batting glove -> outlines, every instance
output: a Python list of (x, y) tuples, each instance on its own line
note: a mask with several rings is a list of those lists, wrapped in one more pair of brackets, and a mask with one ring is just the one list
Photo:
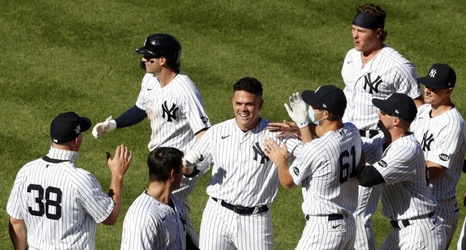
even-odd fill
[(112, 119), (112, 116), (109, 116), (104, 122), (98, 123), (93, 127), (92, 134), (96, 139), (99, 139), (102, 134), (105, 133), (109, 132), (116, 129), (117, 125), (115, 120)]
[(182, 162), (183, 166), (189, 169), (191, 169), (195, 167), (198, 163), (204, 160), (203, 156), (200, 151), (196, 150), (197, 149), (192, 149), (185, 154), (182, 160)]
[(300, 92), (297, 92), (292, 94), (289, 98), (290, 106), (289, 105), (285, 103), (284, 105), (291, 119), (296, 123), (299, 128), (303, 128), (307, 126), (309, 123), (309, 119), (308, 112), (306, 104), (302, 99), (299, 93)]

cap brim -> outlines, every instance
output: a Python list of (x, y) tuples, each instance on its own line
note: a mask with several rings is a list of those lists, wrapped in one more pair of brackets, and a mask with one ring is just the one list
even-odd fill
[(84, 132), (88, 130), (91, 126), (91, 122), (89, 118), (85, 117), (80, 117), (81, 132)]
[(388, 111), (388, 108), (386, 106), (386, 100), (378, 99), (372, 99), (372, 103), (378, 108), (383, 111)]
[(301, 96), (304, 102), (313, 107), (314, 108), (320, 108), (315, 106), (317, 106), (316, 101), (314, 97), (315, 95), (315, 91), (308, 90), (304, 90), (306, 91), (303, 91)]
[(418, 78), (417, 81), (427, 87), (439, 89), (442, 89), (446, 87), (442, 85), (435, 82), (432, 78), (428, 77), (420, 77), (422, 78)]
[(136, 49), (136, 51), (135, 52), (142, 55), (153, 56), (154, 56), (156, 55), (152, 52), (148, 50), (144, 47), (143, 47)]

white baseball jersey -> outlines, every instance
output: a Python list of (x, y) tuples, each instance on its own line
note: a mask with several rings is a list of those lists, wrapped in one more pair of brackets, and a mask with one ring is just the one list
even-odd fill
[(148, 146), (149, 150), (162, 146), (167, 147), (175, 147), (185, 152), (190, 146), (193, 141), (195, 133), (211, 126), (204, 108), (204, 103), (201, 94), (189, 77), (180, 73), (167, 85), (162, 87), (156, 77), (152, 74), (147, 73), (143, 78), (140, 92), (135, 106), (146, 111), (152, 130), (151, 139)]
[(356, 171), (360, 160), (361, 152), (361, 141), (358, 129), (351, 123), (344, 123), (343, 127), (336, 131), (329, 131), (319, 138), (305, 144), (296, 158), (289, 170), (295, 184), (302, 185), (303, 202), (302, 207), (303, 213), (307, 215), (318, 215), (341, 214), (351, 215), (356, 209), (358, 193), (358, 181), (356, 177)]
[[(358, 182), (356, 174), (361, 155), (361, 141), (359, 130), (351, 123), (344, 123), (343, 127), (336, 131), (329, 131), (319, 138), (305, 144), (289, 169), (291, 175), (295, 184), (301, 184), (303, 197), (302, 211), (306, 216), (307, 222), (300, 240), (296, 249), (352, 249), (354, 244), (356, 232), (356, 225), (352, 214), (356, 210), (358, 195)], [(345, 216), (340, 219), (330, 221), (328, 215), (335, 214)]]
[(464, 157), (466, 150), (466, 133), (464, 120), (458, 110), (454, 108), (436, 117), (430, 117), (430, 113), (432, 109), (430, 104), (425, 104), (418, 108), (418, 112), (416, 118), (411, 124), (410, 130), (413, 131), (414, 135), (421, 145), (426, 160), (436, 163), (448, 169), (441, 177), (430, 181), (433, 193), (437, 200), (443, 200), (455, 197), (457, 184), (462, 172)]
[(95, 249), (95, 242), (96, 224), (105, 220), (113, 212), (114, 204), (112, 198), (102, 191), (101, 185), (92, 174), (75, 166), (74, 162), (78, 156), (78, 152), (61, 150), (52, 147), (47, 155), (50, 159), (38, 159), (28, 163), (20, 169), (16, 177), (7, 205), (7, 211), (9, 215), (17, 219), (24, 220), (27, 230), (27, 238), (29, 249)]
[(398, 228), (393, 228), (381, 247), (381, 249), (445, 249), (445, 229), (441, 220), (435, 213), (437, 203), (428, 185), (427, 174), (427, 170), (422, 150), (419, 143), (415, 138), (413, 134), (408, 134), (392, 142), (384, 152), (381, 160), (374, 165), (385, 180), (382, 190), (382, 213), (387, 217), (394, 221)]
[(137, 249), (177, 250), (181, 250), (186, 249), (186, 235), (184, 227), (184, 222), (181, 203), (179, 199), (176, 195), (171, 195), (170, 197), (174, 207), (162, 203), (150, 196), (145, 191), (135, 200), (126, 213), (123, 225), (121, 248), (130, 250)]
[[(289, 137), (277, 138), (278, 133), (267, 130), (268, 121), (262, 118), (254, 129), (244, 132), (237, 125), (234, 118), (212, 126), (192, 147), (201, 152), (206, 161), (213, 162), (212, 177), (207, 188), (207, 194), (211, 197), (218, 199), (218, 203), (209, 198), (202, 217), (200, 237), (200, 248), (204, 250), (231, 249), (246, 249), (267, 250), (273, 248), (273, 235), (270, 210), (262, 213), (247, 215), (241, 215), (220, 205), (220, 200), (233, 205), (247, 207), (257, 207), (263, 205), (269, 206), (274, 200), (280, 184), (276, 165), (263, 153), (263, 143), (265, 139), (273, 138), (279, 145), (284, 141), (290, 154), (290, 161), (300, 152), (301, 144), (298, 139)], [(211, 164), (203, 164), (205, 168)]]
[[(195, 133), (210, 127), (210, 123), (207, 115), (204, 109), (204, 103), (201, 94), (195, 85), (188, 76), (180, 73), (167, 85), (162, 87), (156, 77), (152, 74), (147, 73), (144, 77), (142, 81), (140, 93), (136, 102), (136, 106), (141, 109), (146, 111), (152, 129), (151, 139), (148, 145), (149, 151), (157, 147), (174, 147), (186, 153), (186, 150), (190, 149), (195, 139)], [(198, 238), (193, 226), (189, 215), (190, 209), (188, 196), (194, 189), (199, 179), (206, 172), (200, 172), (196, 176), (190, 177), (183, 176), (181, 182), (181, 187), (173, 192), (181, 198), (183, 205), (184, 213), (186, 217), (187, 231), (196, 246), (198, 243)]]
[(436, 117), (430, 117), (430, 113), (432, 109), (430, 104), (425, 104), (418, 108), (418, 113), (410, 128), (413, 131), (416, 138), (421, 144), (424, 154), (426, 160), (432, 162), (436, 163), (447, 168), (441, 176), (433, 180), (430, 180), (430, 186), (434, 196), (438, 203), (436, 212), (443, 221), (446, 230), (447, 238), (447, 244), (451, 241), (457, 228), (460, 212), (456, 200), (456, 189), (462, 170), (466, 148), (466, 133), (464, 120), (458, 110), (454, 108)]
[[(345, 85), (344, 92), (347, 99), (347, 107), (343, 119), (344, 122), (352, 122), (359, 130), (377, 130), (378, 117), (377, 113), (377, 109), (372, 102), (373, 98), (385, 99), (391, 94), (396, 92), (406, 94), (414, 99), (422, 94), (420, 86), (417, 82), (417, 74), (415, 70), (415, 66), (395, 50), (385, 44), (377, 55), (363, 66), (361, 58), (361, 52), (354, 48), (348, 51), (343, 63), (341, 73)], [(361, 186), (359, 192), (358, 207), (354, 215), (357, 222), (357, 237), (355, 245), (355, 249), (375, 249), (375, 236), (370, 219), (371, 216), (376, 210), (381, 188), (376, 186), (368, 188)], [(366, 162), (373, 164), (380, 159), (382, 151), (378, 144), (373, 142), (381, 138), (374, 138), (362, 137), (363, 145), (363, 150), (366, 155)], [(383, 137), (381, 133), (375, 137)]]
[[(214, 164), (212, 171), (212, 178), (207, 188), (207, 193), (210, 197), (214, 197), (234, 205), (238, 205), (249, 207), (271, 204), (275, 198), (279, 185), (278, 175), (276, 166), (263, 152), (263, 142), (265, 139), (272, 138), (280, 145), (282, 141), (286, 141), (288, 150), (294, 155), (296, 151), (300, 149), (300, 141), (294, 138), (275, 138), (278, 133), (269, 131), (266, 128), (269, 122), (262, 118), (259, 123), (254, 129), (244, 132), (237, 126), (235, 119), (231, 119), (213, 126), (194, 144), (193, 148), (198, 149), (204, 157), (211, 159)], [(207, 168), (210, 164), (204, 164)]]
[(422, 215), (426, 215), (434, 211), (437, 203), (428, 185), (426, 165), (422, 150), (419, 143), (411, 133), (402, 137), (392, 142), (384, 152), (381, 160), (373, 165), (380, 173), (385, 181), (382, 191), (382, 201), (383, 207), (382, 211), (385, 216), (394, 220), (399, 220), (416, 218)]
[(378, 116), (375, 107), (372, 103), (372, 98), (386, 99), (391, 93), (404, 93), (414, 99), (422, 94), (420, 86), (417, 82), (417, 75), (414, 65), (391, 47), (385, 46), (380, 50), (376, 56), (362, 67), (361, 52), (354, 49), (349, 50), (344, 60), (341, 74), (345, 83), (344, 93), (347, 99), (347, 107), (344, 115), (343, 120), (354, 123), (358, 129), (377, 129)]

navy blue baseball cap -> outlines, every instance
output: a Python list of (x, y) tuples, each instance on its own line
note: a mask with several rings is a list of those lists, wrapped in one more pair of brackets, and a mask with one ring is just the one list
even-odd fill
[(303, 101), (313, 107), (311, 108), (326, 110), (335, 115), (343, 116), (347, 105), (347, 101), (343, 91), (335, 86), (333, 85), (323, 85), (318, 88), (314, 91), (308, 90), (303, 91), (302, 96)]
[(377, 98), (372, 99), (372, 103), (378, 108), (389, 115), (398, 117), (407, 122), (412, 122), (415, 118), (417, 114), (417, 108), (412, 98), (405, 94), (397, 93), (393, 93), (386, 99), (375, 99)]
[(418, 82), (428, 87), (438, 89), (445, 89), (450, 88), (455, 86), (456, 80), (456, 74), (453, 68), (446, 64), (442, 64), (438, 63), (439, 64), (433, 64), (431, 68), (425, 77), (418, 78)]
[(52, 122), (50, 129), (50, 133), (52, 141), (57, 144), (66, 143), (71, 141), (78, 137), (80, 133), (87, 131), (91, 126), (91, 121), (86, 117), (82, 117), (74, 112), (67, 112), (59, 114)]

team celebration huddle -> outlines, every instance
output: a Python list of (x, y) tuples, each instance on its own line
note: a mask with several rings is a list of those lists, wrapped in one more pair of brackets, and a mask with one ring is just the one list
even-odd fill
[[(47, 154), (24, 165), (17, 173), (6, 207), (10, 222), (9, 232), (14, 249), (95, 249), (97, 224), (114, 225), (119, 218), (123, 220), (120, 249), (194, 250), (263, 250), (274, 249), (275, 242), (272, 222), (271, 207), (281, 186), (286, 189), (300, 186), (302, 193), (301, 217), (305, 224), (295, 249), (376, 249), (376, 236), (371, 218), (380, 203), (382, 213), (392, 228), (379, 249), (466, 249), (465, 227), (456, 198), (457, 185), (463, 171), (466, 148), (466, 132), (464, 120), (451, 98), (456, 82), (456, 72), (449, 64), (433, 61), (426, 75), (418, 76), (414, 64), (385, 42), (388, 33), (384, 30), (386, 13), (379, 5), (367, 4), (357, 7), (351, 26), (354, 47), (348, 51), (342, 64), (341, 75), (344, 87), (323, 83), (318, 88), (297, 92), (291, 89), (283, 108), (289, 114), (280, 121), (272, 122), (261, 116), (260, 111), (267, 106), (262, 97), (266, 90), (259, 79), (240, 75), (230, 88), (233, 118), (212, 125), (205, 108), (202, 92), (189, 77), (180, 71), (181, 43), (174, 35), (163, 33), (150, 34), (136, 53), (141, 57), (140, 66), (145, 71), (136, 103), (116, 118), (108, 114), (95, 124), (76, 110), (60, 113), (51, 121), (50, 130), (51, 146)], [(126, 213), (122, 212), (124, 179), (133, 159), (133, 151), (122, 143), (107, 155), (107, 164), (112, 176), (108, 190), (103, 188), (95, 176), (75, 163), (84, 140), (83, 132), (89, 131), (96, 140), (104, 140), (119, 129), (139, 124), (147, 118), (150, 123), (151, 133), (146, 154), (147, 188), (134, 198)], [(191, 215), (192, 209), (189, 198), (201, 178), (209, 178), (206, 192), (209, 197), (202, 213), (200, 228), (194, 227)], [(458, 227), (462, 234), (457, 242), (452, 239)]]

